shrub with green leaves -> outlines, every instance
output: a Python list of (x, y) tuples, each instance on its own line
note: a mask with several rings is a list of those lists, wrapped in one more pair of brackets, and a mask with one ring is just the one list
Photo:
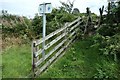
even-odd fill
[(97, 46), (99, 46), (99, 50), (103, 53), (101, 54), (110, 55), (114, 55), (114, 60), (117, 61), (117, 58), (120, 57), (120, 34), (116, 34), (116, 35), (109, 37), (111, 36), (103, 36), (98, 33), (97, 34), (93, 36), (93, 40), (94, 44), (90, 47)]
[(116, 76), (117, 72), (116, 74), (117, 70), (117, 64), (115, 63), (110, 63), (103, 60), (103, 61), (102, 65), (96, 63), (96, 72), (93, 77), (96, 78), (118, 78), (117, 74)]

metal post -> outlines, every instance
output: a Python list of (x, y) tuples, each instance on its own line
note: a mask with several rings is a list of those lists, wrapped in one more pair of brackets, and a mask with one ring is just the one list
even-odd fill
[(45, 8), (45, 3), (42, 5), (44, 5), (43, 10), (43, 44), (42, 42), (43, 49), (42, 56), (44, 59), (45, 53), (45, 40), (46, 28), (46, 21)]

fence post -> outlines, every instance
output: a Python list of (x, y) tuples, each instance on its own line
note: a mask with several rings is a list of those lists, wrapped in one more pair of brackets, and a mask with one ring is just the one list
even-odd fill
[[(66, 22), (65, 25), (66, 28), (64, 32), (65, 32), (65, 39), (69, 38), (68, 37), (68, 22)], [(66, 50), (66, 46), (65, 45), (68, 45), (66, 44), (64, 45)]]
[[(36, 46), (36, 50), (34, 51), (38, 51), (39, 50), (39, 46), (40, 45)], [(36, 58), (37, 62), (39, 60), (39, 56), (37, 56)]]
[(35, 71), (35, 58), (34, 60), (35, 56), (35, 42), (33, 40), (32, 45), (32, 74), (33, 72), (32, 76), (34, 79), (35, 75), (35, 73), (34, 75)]
[(80, 23), (79, 24), (77, 28), (79, 30), (76, 30), (76, 34), (75, 32), (77, 39), (79, 35), (80, 27), (79, 29), (81, 19), (76, 23)]
[(36, 76), (35, 71), (39, 68), (37, 67), (36, 69), (35, 64), (39, 59), (39, 56), (35, 57), (35, 51), (36, 53), (39, 49), (39, 46), (34, 46), (36, 45), (36, 41), (33, 41), (32, 44), (32, 68), (33, 76), (32, 74), (33, 78)]
[(64, 30), (65, 36), (65, 40), (67, 38), (68, 30), (67, 31), (68, 27), (68, 23), (65, 23), (65, 25), (66, 29)]

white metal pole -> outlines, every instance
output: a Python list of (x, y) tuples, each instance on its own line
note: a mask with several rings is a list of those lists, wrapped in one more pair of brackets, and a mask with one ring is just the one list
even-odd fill
[(45, 3), (42, 5), (44, 5), (43, 8), (43, 46), (42, 44), (43, 48), (42, 56), (44, 59), (45, 53), (45, 38), (46, 34), (45, 36), (46, 32), (46, 21), (45, 8)]

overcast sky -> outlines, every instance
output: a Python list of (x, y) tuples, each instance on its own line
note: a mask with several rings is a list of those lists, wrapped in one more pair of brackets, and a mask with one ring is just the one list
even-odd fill
[[(33, 18), (32, 17), (36, 14), (34, 13), (38, 13), (38, 8), (39, 4), (43, 3), (44, 2), (51, 2), (53, 7), (57, 7), (56, 8), (60, 6), (61, 6), (60, 1), (67, 2), (68, 0), (0, 0), (0, 10), (1, 10), (3, 9), (8, 11), (8, 13), (19, 15), (21, 15), (29, 17)], [(103, 4), (106, 8), (107, 4), (107, 0), (75, 0), (74, 4), (74, 8), (77, 8), (81, 11), (79, 12), (84, 12), (86, 11), (86, 7), (90, 7), (91, 12), (93, 12), (99, 15), (99, 8), (102, 7)], [(72, 1), (74, 0), (69, 0), (71, 1)]]

